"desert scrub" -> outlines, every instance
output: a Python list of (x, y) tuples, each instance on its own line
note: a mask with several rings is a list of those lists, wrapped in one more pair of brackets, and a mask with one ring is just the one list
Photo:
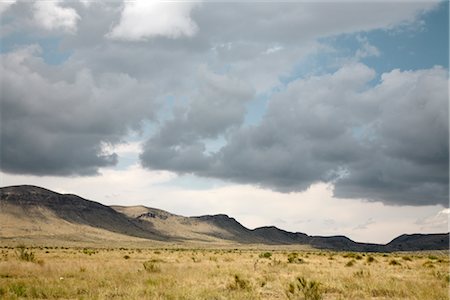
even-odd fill
[(288, 259), (288, 263), (296, 263), (296, 264), (300, 263), (304, 263), (304, 260), (303, 259), (298, 257), (298, 253), (294, 252), (289, 254), (288, 253), (287, 261)]
[(368, 263), (376, 262), (375, 258), (372, 256), (368, 256), (366, 260), (367, 260)]
[(234, 281), (229, 284), (228, 287), (231, 290), (251, 290), (251, 284), (249, 280), (245, 279), (240, 275), (239, 274), (235, 274), (234, 277)]
[(389, 263), (389, 265), (397, 266), (401, 266), (401, 263), (394, 259), (392, 259)]
[[(322, 299), (322, 293), (320, 285), (322, 285), (318, 281), (308, 280), (303, 277), (297, 277), (295, 281), (290, 283), (286, 294), (289, 299), (295, 299), (314, 300), (318, 300)], [(300, 298), (301, 295), (304, 298)]]
[(353, 259), (349, 261), (344, 265), (347, 267), (351, 267), (357, 262)]
[(20, 282), (19, 283), (15, 283), (9, 286), (9, 290), (11, 294), (15, 295), (17, 297), (26, 297), (27, 295), (27, 289), (25, 284)]
[(97, 252), (97, 251), (92, 249), (86, 248), (85, 247), (82, 251), (82, 253), (83, 253), (90, 256), (90, 255), (98, 253)]
[(161, 269), (159, 265), (153, 260), (147, 260), (149, 261), (145, 261), (143, 264), (145, 270), (150, 273), (157, 273), (161, 272)]
[(34, 253), (30, 250), (29, 252), (24, 245), (20, 245), (17, 249), (17, 256), (19, 259), (20, 260), (31, 262), (35, 262), (35, 257)]
[(270, 252), (264, 252), (260, 254), (259, 257), (260, 258), (265, 258), (270, 259), (272, 255), (272, 253)]
[(406, 261), (412, 261), (412, 259), (408, 256), (403, 256), (402, 259)]

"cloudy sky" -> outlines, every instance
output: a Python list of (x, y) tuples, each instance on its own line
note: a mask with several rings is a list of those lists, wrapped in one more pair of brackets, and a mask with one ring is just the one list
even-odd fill
[(344, 234), (355, 240), (385, 243), (402, 233), (448, 232), (449, 202), (449, 130), (448, 85), (449, 5), (447, 1), (403, 1), (392, 3), (375, 1), (282, 2), (231, 2), (73, 1), (0, 1), (1, 78), (1, 185), (31, 184), (66, 193), (73, 193), (106, 204), (142, 204), (184, 215), (227, 213), (250, 228), (266, 225), (318, 235)]

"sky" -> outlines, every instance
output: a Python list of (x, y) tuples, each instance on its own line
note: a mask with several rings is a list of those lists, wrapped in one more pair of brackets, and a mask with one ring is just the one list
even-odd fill
[(32, 184), (63, 193), (73, 193), (104, 204), (145, 205), (187, 216), (226, 213), (250, 228), (272, 224), (286, 230), (314, 235), (345, 235), (356, 241), (386, 243), (402, 233), (448, 232), (449, 204), (449, 6), (448, 1), (292, 1), (284, 2), (258, 1), (54, 1), (0, 1), (0, 79), (1, 85), (0, 186)]

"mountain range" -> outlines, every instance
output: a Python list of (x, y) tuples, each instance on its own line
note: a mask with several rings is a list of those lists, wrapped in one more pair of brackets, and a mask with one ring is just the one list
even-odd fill
[(39, 187), (28, 185), (1, 187), (0, 206), (0, 242), (11, 243), (24, 240), (42, 244), (52, 241), (62, 241), (82, 244), (108, 240), (110, 244), (122, 245), (132, 242), (142, 242), (153, 243), (157, 245), (172, 244), (233, 245), (303, 245), (309, 247), (342, 251), (374, 251), (379, 252), (433, 250), (449, 250), (449, 233), (401, 235), (385, 245), (355, 242), (344, 236), (312, 236), (299, 232), (290, 232), (271, 226), (248, 229), (233, 218), (223, 214), (188, 217), (177, 215), (163, 210), (141, 206), (108, 206), (70, 194), (61, 194)]

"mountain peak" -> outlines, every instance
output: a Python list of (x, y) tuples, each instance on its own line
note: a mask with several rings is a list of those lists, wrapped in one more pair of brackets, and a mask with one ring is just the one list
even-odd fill
[(60, 194), (53, 191), (40, 187), (32, 185), (15, 185), (17, 186), (12, 186), (4, 187), (0, 188), (2, 194), (44, 194), (51, 195)]

